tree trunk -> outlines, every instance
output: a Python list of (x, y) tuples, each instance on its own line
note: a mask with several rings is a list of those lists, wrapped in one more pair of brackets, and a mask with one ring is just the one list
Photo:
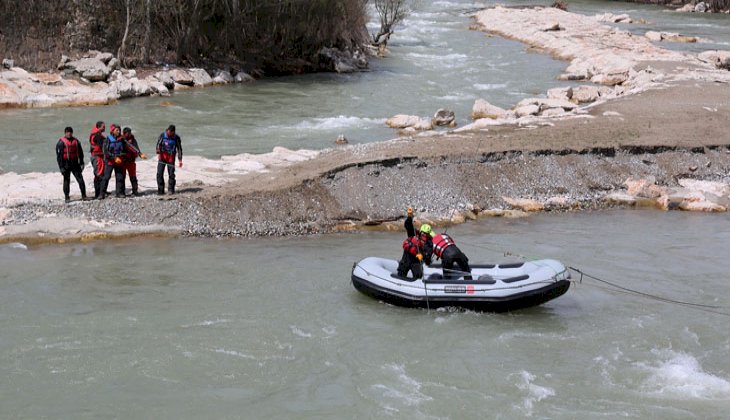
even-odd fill
[(131, 18), (131, 9), (130, 0), (125, 0), (126, 10), (126, 22), (124, 34), (122, 39), (121, 44), (118, 50), (117, 56), (122, 66), (125, 66), (126, 58), (125, 60), (126, 48), (126, 43), (129, 31), (130, 22)]
[(145, 0), (145, 30), (143, 39), (142, 44), (142, 59), (143, 65), (148, 64), (150, 60), (150, 43), (151, 21), (151, 10), (151, 0)]

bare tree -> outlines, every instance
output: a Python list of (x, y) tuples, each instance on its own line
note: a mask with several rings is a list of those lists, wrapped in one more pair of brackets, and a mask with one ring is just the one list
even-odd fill
[(391, 35), (393, 34), (395, 26), (403, 21), (410, 12), (410, 9), (408, 0), (373, 0), (374, 6), (379, 16), (380, 24), (380, 28), (378, 32), (373, 35), (372, 41), (373, 45), (377, 46), (382, 54)]
[(126, 45), (127, 39), (129, 34), (129, 30), (131, 19), (131, 0), (125, 0), (126, 16), (126, 22), (125, 26), (124, 33), (120, 46), (117, 52), (117, 56), (120, 62), (123, 66), (125, 65)]

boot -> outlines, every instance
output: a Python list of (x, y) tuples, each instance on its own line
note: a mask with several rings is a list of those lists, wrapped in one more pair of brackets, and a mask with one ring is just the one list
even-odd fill
[(175, 193), (175, 186), (173, 185), (169, 185), (168, 190), (169, 190), (169, 194), (174, 195)]
[(135, 177), (130, 177), (130, 181), (132, 189), (132, 195), (137, 197), (141, 195), (138, 191), (138, 179)]
[(164, 187), (158, 187), (158, 191), (157, 194), (160, 195), (165, 195), (165, 192)]

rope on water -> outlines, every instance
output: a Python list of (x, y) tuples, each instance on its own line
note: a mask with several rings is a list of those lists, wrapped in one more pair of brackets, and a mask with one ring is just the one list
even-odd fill
[(568, 268), (581, 276), (575, 283), (584, 284), (582, 279), (588, 278), (604, 284), (610, 286), (611, 288), (597, 286), (593, 286), (603, 290), (628, 294), (662, 302), (691, 308), (707, 312), (726, 316), (730, 316), (730, 312), (723, 312), (722, 309), (728, 309), (728, 307), (719, 305), (711, 305), (685, 301), (682, 301), (648, 293), (625, 287), (589, 274), (575, 267), (569, 266)]

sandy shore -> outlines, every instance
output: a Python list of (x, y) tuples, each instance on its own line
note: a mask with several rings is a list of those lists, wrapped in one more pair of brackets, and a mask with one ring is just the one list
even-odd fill
[[(0, 174), (0, 189), (11, 192), (0, 210), (0, 242), (43, 242), (93, 239), (99, 237), (161, 234), (168, 235), (231, 236), (294, 235), (362, 229), (398, 229), (406, 207), (414, 206), (420, 219), (442, 224), (486, 216), (520, 216), (529, 211), (561, 211), (643, 205), (669, 209), (724, 211), (730, 206), (730, 136), (726, 133), (730, 123), (730, 72), (719, 71), (695, 57), (672, 53), (658, 60), (664, 54), (642, 44), (630, 56), (619, 56), (621, 63), (630, 61), (624, 82), (611, 85), (617, 94), (582, 107), (580, 118), (535, 118), (532, 123), (491, 126), (486, 130), (408, 137), (377, 143), (344, 147), (317, 152), (276, 150), (267, 156), (240, 156), (214, 161), (186, 156), (186, 167), (178, 172), (181, 193), (173, 197), (149, 195), (143, 197), (63, 204), (60, 174)], [(512, 10), (489, 9), (487, 18), (494, 26), (484, 28), (548, 50), (540, 28), (555, 20), (552, 10), (540, 18), (541, 10), (527, 9), (522, 31), (538, 34), (528, 40), (508, 29), (515, 18)], [(584, 19), (561, 11), (560, 46), (584, 38), (586, 29), (567, 30), (573, 19)], [(606, 56), (594, 53), (572, 58), (591, 65), (591, 76), (614, 74), (617, 67), (592, 61)], [(140, 185), (154, 188), (154, 161), (140, 164)], [(650, 66), (653, 78), (645, 78)]]

